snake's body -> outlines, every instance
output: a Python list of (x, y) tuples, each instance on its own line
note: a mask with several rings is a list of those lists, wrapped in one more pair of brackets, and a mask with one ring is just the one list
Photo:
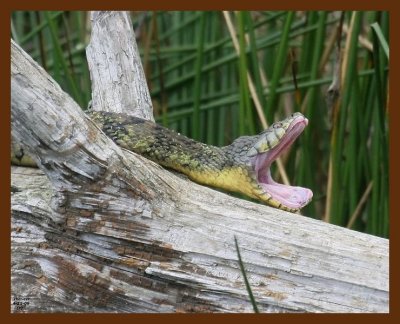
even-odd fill
[[(270, 171), (270, 165), (281, 153), (287, 149), (302, 132), (308, 121), (302, 114), (296, 113), (282, 121), (276, 123), (256, 136), (244, 136), (237, 139), (230, 145), (223, 147), (217, 147), (200, 143), (152, 122), (135, 117), (117, 113), (92, 111), (87, 114), (102, 130), (109, 137), (121, 147), (139, 154), (163, 166), (179, 171), (198, 183), (244, 194), (274, 207), (289, 211), (296, 211), (305, 206), (312, 199), (312, 193), (309, 189), (279, 184), (272, 179)], [(13, 164), (34, 166), (35, 162), (26, 155), (22, 147), (13, 144), (11, 158)]]
[(115, 143), (124, 148), (139, 154), (161, 165), (175, 170), (185, 174), (191, 179), (199, 183), (244, 194), (278, 208), (290, 211), (295, 211), (301, 208), (309, 202), (312, 196), (312, 192), (304, 188), (287, 186), (275, 183), (271, 178), (269, 170), (270, 165), (284, 149), (291, 145), (307, 124), (307, 120), (301, 114), (297, 113), (281, 122), (275, 124), (257, 136), (246, 136), (238, 138), (231, 145), (223, 147), (217, 147), (200, 143), (154, 123), (135, 117), (121, 114), (106, 112), (90, 112), (89, 116)]

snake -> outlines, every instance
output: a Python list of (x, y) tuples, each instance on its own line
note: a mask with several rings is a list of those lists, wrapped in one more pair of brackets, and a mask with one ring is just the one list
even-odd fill
[[(254, 136), (242, 136), (233, 141), (230, 145), (220, 147), (209, 145), (196, 141), (170, 129), (150, 121), (122, 113), (89, 110), (86, 113), (93, 122), (110, 138), (118, 145), (155, 162), (160, 165), (184, 174), (190, 179), (200, 184), (242, 194), (257, 201), (276, 208), (291, 212), (297, 212), (311, 201), (313, 194), (310, 189), (297, 186), (292, 186), (278, 183), (273, 180), (270, 168), (272, 163), (285, 152), (289, 149), (308, 124), (308, 120), (299, 112), (294, 113), (285, 119), (274, 123), (259, 134)], [(23, 146), (12, 142), (11, 157), (11, 164), (35, 167), (36, 163), (24, 150)]]
[(308, 124), (308, 120), (299, 112), (294, 113), (285, 119), (274, 123), (259, 134), (254, 136), (242, 136), (233, 141), (230, 145), (219, 147), (205, 144), (189, 138), (175, 131), (148, 120), (121, 113), (90, 110), (87, 114), (102, 131), (118, 145), (123, 148), (141, 155), (155, 162), (160, 165), (184, 174), (190, 179), (200, 184), (242, 194), (267, 205), (290, 212), (297, 212), (311, 201), (313, 194), (310, 189), (296, 186), (281, 184), (273, 180), (270, 168), (272, 163), (286, 151), (287, 151)]

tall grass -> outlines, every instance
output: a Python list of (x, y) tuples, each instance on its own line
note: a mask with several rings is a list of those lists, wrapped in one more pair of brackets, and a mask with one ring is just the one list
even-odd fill
[[(226, 145), (240, 135), (260, 133), (265, 124), (283, 118), (294, 111), (302, 111), (309, 120), (309, 126), (281, 162), (284, 171), (273, 168), (274, 177), (282, 180), (286, 173), (291, 184), (309, 187), (314, 193), (313, 202), (302, 211), (305, 215), (387, 238), (389, 230), (388, 88), (389, 36), (389, 14), (385, 12), (235, 12), (195, 12), (133, 12), (132, 17), (158, 121), (189, 136), (213, 145)], [(54, 77), (60, 84), (84, 109), (90, 99), (90, 83), (84, 50), (89, 37), (87, 12), (20, 12), (12, 13), (12, 37)], [(338, 93), (334, 100), (327, 100), (327, 91), (336, 81)], [(234, 46), (233, 39), (238, 40), (238, 50)], [(229, 20), (232, 24), (230, 33), (227, 24)]]

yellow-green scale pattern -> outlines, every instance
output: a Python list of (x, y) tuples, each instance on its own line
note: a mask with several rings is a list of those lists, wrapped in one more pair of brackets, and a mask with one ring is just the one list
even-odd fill
[[(258, 188), (258, 183), (249, 175), (253, 172), (250, 166), (243, 165), (240, 161), (240, 154), (247, 147), (241, 144), (234, 147), (221, 148), (197, 142), (172, 130), (163, 127), (152, 122), (135, 117), (108, 112), (89, 112), (89, 117), (115, 142), (120, 146), (143, 156), (161, 165), (175, 170), (185, 174), (191, 179), (199, 183), (241, 193), (259, 199), (255, 194)], [(246, 137), (250, 144), (252, 137)]]

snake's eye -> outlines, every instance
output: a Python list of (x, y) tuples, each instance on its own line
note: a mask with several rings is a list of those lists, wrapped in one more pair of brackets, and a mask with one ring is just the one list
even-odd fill
[(278, 129), (276, 128), (281, 128), (282, 127), (282, 123), (280, 122), (275, 123), (273, 124), (273, 128)]

